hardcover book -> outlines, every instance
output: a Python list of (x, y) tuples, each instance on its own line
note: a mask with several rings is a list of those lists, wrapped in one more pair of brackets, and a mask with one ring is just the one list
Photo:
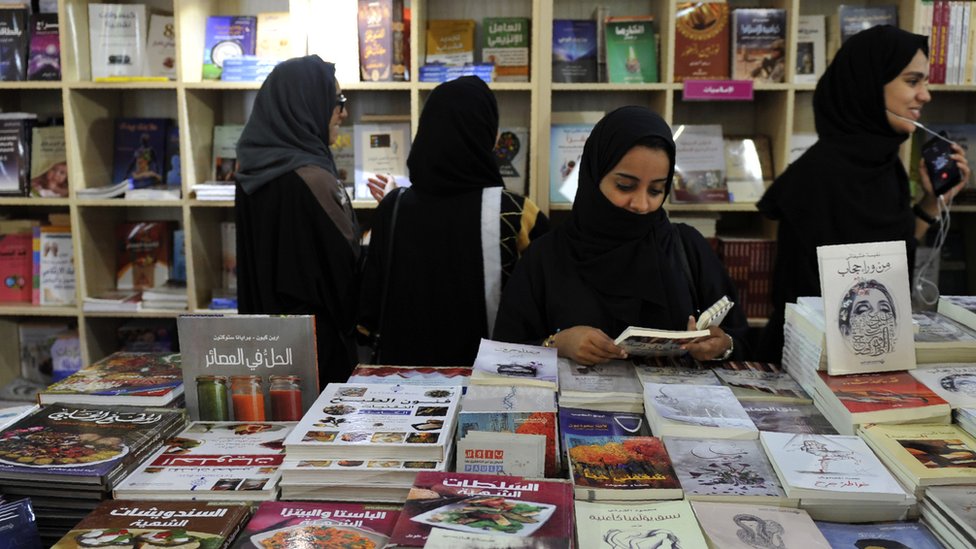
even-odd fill
[(841, 499), (878, 502), (885, 501), (899, 502), (905, 500), (906, 493), (862, 439), (854, 436), (832, 435), (813, 435), (761, 432), (760, 440), (788, 496), (792, 498), (829, 499)]
[(794, 83), (815, 84), (826, 68), (826, 24), (824, 15), (800, 15), (797, 33), (797, 52)]
[(439, 472), (446, 472), (451, 461), (423, 460), (382, 459), (321, 459), (299, 460), (289, 459), (281, 465), (282, 477), (282, 484), (333, 484), (338, 486), (345, 485), (406, 487), (403, 491), (404, 497), (415, 479), (417, 474), (424, 471)]
[(556, 19), (551, 22), (553, 26), (552, 39), (552, 82), (597, 82), (597, 22), (590, 20), (578, 20)]
[(175, 409), (59, 404), (41, 406), (37, 411), (9, 426), (0, 433), (0, 478), (7, 480), (27, 480), (48, 484), (59, 482), (94, 486), (108, 491), (148, 454), (156, 449), (165, 437), (180, 429), (184, 422), (184, 411)]
[(825, 317), (827, 360), (828, 372), (832, 375), (915, 369), (914, 339), (911, 318), (911, 302), (905, 242), (899, 241), (823, 246), (817, 248), (821, 287)]
[(652, 16), (637, 16), (633, 17), (608, 17), (605, 22), (606, 58), (608, 81), (612, 83), (654, 83), (659, 81), (658, 68), (657, 39), (654, 32)]
[(766, 431), (803, 434), (837, 434), (837, 432), (816, 406), (812, 404), (786, 403), (778, 403), (741, 397), (740, 402), (746, 412), (760, 431)]
[(165, 77), (171, 80), (176, 79), (176, 44), (175, 23), (173, 15), (167, 15), (152, 13), (149, 17), (149, 22), (146, 52), (146, 74), (150, 76)]
[(217, 316), (211, 315), (181, 315), (177, 321), (180, 346), (183, 358), (183, 380), (186, 391), (186, 408), (191, 420), (225, 421), (298, 421), (309, 411), (317, 396), (319, 385), (314, 332), (314, 317), (307, 315), (281, 316), (249, 315)]
[(554, 390), (558, 388), (557, 354), (556, 349), (539, 346), (510, 343), (481, 339), (479, 350), (474, 362), (471, 379), (472, 385), (523, 385), (549, 388)]
[(283, 441), (295, 424), (290, 422), (262, 423), (234, 422), (193, 422), (183, 431), (165, 441), (160, 449), (147, 459), (117, 486), (114, 493), (115, 499), (251, 501), (272, 500), (276, 498), (281, 466), (285, 457)]
[(486, 17), (482, 22), (482, 29), (481, 54), (483, 63), (490, 63), (494, 65), (494, 81), (501, 82), (529, 82), (529, 54), (531, 31), (531, 24), (529, 18)]
[(67, 198), (69, 194), (69, 181), (66, 157), (65, 130), (64, 126), (36, 126), (31, 129), (30, 152), (30, 195), (34, 197)]
[(261, 503), (233, 545), (233, 549), (264, 549), (268, 547), (306, 547), (311, 539), (319, 541), (325, 546), (332, 540), (350, 547), (375, 548), (384, 547), (400, 513), (400, 506), (366, 503), (314, 503), (281, 501)]
[(686, 439), (669, 437), (665, 439), (665, 445), (675, 471), (688, 500), (766, 503), (783, 503), (786, 499), (785, 493), (762, 448), (757, 440)]
[(146, 8), (144, 4), (93, 4), (88, 4), (88, 16), (91, 68), (91, 79), (95, 80), (111, 77), (132, 77), (144, 75), (148, 24)]
[(29, 42), (29, 9), (25, 7), (20, 8), (10, 7), (0, 8), (0, 80), (7, 81), (22, 81), (27, 79), (27, 65)]
[(353, 126), (353, 135), (355, 167), (353, 179), (356, 200), (373, 200), (367, 185), (367, 180), (375, 174), (384, 174), (394, 177), (399, 186), (406, 186), (409, 182), (406, 162), (409, 155), (411, 142), (411, 130), (409, 122), (389, 122), (387, 123), (360, 123)]
[(576, 500), (597, 501), (603, 500), (624, 501), (655, 499), (682, 499), (682, 487), (674, 470), (667, 451), (660, 438), (652, 437), (629, 436), (598, 438), (587, 436), (577, 438), (570, 435), (567, 439), (567, 451)]
[(575, 505), (575, 515), (580, 548), (609, 549), (649, 546), (704, 549), (708, 546), (688, 501), (668, 501), (637, 503), (632, 504), (577, 501)]
[(832, 522), (818, 522), (816, 524), (822, 534), (828, 541), (831, 547), (866, 547), (928, 549), (944, 549), (943, 545), (939, 543), (925, 525), (918, 522), (896, 522), (872, 524), (848, 524)]
[(674, 82), (682, 82), (687, 79), (714, 79), (721, 80), (729, 78), (729, 5), (725, 2), (682, 2), (677, 5), (676, 17)]
[(148, 289), (160, 286), (169, 278), (171, 262), (173, 225), (169, 221), (150, 221), (148, 222), (134, 222), (118, 224), (116, 232), (117, 248), (116, 289)]
[(255, 54), (256, 30), (256, 17), (244, 15), (214, 15), (207, 17), (204, 45), (204, 56), (202, 74), (203, 80), (217, 80), (221, 78), (224, 62), (228, 58)]
[(177, 353), (142, 353), (116, 352), (51, 385), (37, 396), (41, 404), (63, 403), (79, 404), (166, 406), (183, 393), (181, 366), (181, 355)]
[(325, 388), (285, 442), (289, 457), (304, 459), (385, 459), (446, 460), (456, 421), (461, 388), (446, 386), (422, 386), (331, 383)]
[(732, 67), (732, 78), (739, 80), (753, 80), (764, 83), (778, 83), (784, 81), (786, 69), (785, 61), (787, 29), (787, 12), (783, 9), (741, 8), (732, 11), (731, 21)]
[(246, 522), (249, 512), (248, 506), (244, 504), (197, 502), (153, 502), (134, 500), (114, 500), (103, 502), (83, 520), (71, 529), (52, 549), (81, 549), (99, 546), (189, 547), (216, 548), (226, 547)]
[(695, 501), (691, 504), (700, 522), (711, 547), (720, 547), (724, 549), (754, 549), (762, 543), (764, 533), (776, 532), (770, 536), (782, 547), (802, 547), (806, 549), (830, 549), (832, 548), (805, 510), (766, 506)]
[(112, 182), (117, 183), (130, 178), (129, 189), (136, 189), (157, 186), (164, 183), (165, 155), (168, 127), (172, 121), (162, 118), (117, 118), (115, 124)]
[(432, 529), (439, 528), (468, 533), (505, 534), (519, 538), (552, 538), (561, 542), (563, 547), (571, 546), (573, 535), (573, 496), (572, 485), (562, 480), (527, 479), (522, 477), (451, 473), (419, 473), (389, 540), (398, 547), (422, 547)]
[(943, 364), (930, 364), (924, 368), (913, 370), (911, 375), (947, 402), (953, 409), (962, 408), (976, 408), (976, 365), (970, 364), (958, 364), (947, 363)]
[(403, 81), (407, 79), (407, 68), (409, 57), (406, 36), (408, 26), (405, 16), (404, 4), (402, 0), (358, 0), (359, 59), (360, 77), (361, 81)]
[(650, 422), (652, 431), (657, 437), (672, 436), (690, 438), (709, 438), (754, 439), (758, 436), (758, 431), (729, 388), (709, 386), (646, 384), (644, 388), (645, 411)]
[(727, 203), (730, 199), (726, 179), (725, 145), (721, 125), (678, 125), (673, 129), (676, 150), (674, 187), (671, 202), (708, 202)]
[(493, 150), (506, 190), (521, 195), (528, 194), (527, 183), (528, 177), (527, 166), (529, 139), (528, 128), (522, 127), (500, 128), (499, 137)]

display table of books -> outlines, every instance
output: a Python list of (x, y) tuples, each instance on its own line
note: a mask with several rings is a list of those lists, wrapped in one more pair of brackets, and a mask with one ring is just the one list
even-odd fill
[[(309, 341), (274, 337), (275, 330), (308, 329), (302, 317), (237, 317), (234, 331), (256, 337), (229, 338), (218, 319), (180, 319), (194, 330), (181, 356), (162, 353), (115, 353), (42, 392), (42, 404), (0, 411), (0, 547), (324, 547), (416, 547), (671, 548), (850, 547), (971, 548), (976, 543), (976, 408), (969, 408), (976, 393), (976, 363), (923, 363), (913, 370), (832, 375), (821, 369), (816, 316), (805, 303), (801, 312), (814, 320), (787, 319), (787, 363), (795, 369), (754, 362), (700, 363), (681, 356), (650, 357), (587, 367), (528, 346), (485, 341), (475, 365), (444, 368), (361, 365), (345, 383), (328, 384), (317, 397), (296, 398), (292, 422), (271, 393), (301, 379), (302, 388), (315, 386), (314, 369), (289, 362)], [(242, 408), (240, 383), (214, 401), (213, 386), (242, 376), (252, 378), (246, 390), (262, 389)]]

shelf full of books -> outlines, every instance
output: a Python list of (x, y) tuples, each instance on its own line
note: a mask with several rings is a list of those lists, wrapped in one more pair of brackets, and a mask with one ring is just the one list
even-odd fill
[[(378, 168), (407, 178), (405, 160), (426, 96), (441, 80), (469, 73), (489, 80), (498, 98), (501, 130), (496, 154), (507, 188), (527, 195), (558, 220), (571, 206), (580, 145), (597, 119), (617, 106), (638, 103), (659, 111), (685, 138), (688, 151), (702, 146), (707, 153), (693, 158), (680, 152), (682, 170), (668, 209), (715, 241), (740, 288), (752, 283), (741, 298), (755, 324), (761, 324), (772, 258), (755, 251), (767, 247), (774, 230), (753, 210), (757, 196), (814, 138), (812, 87), (845, 33), (866, 21), (885, 21), (922, 33), (963, 32), (943, 1), (894, 0), (853, 5), (827, 1), (771, 0), (748, 6), (741, 2), (680, 3), (645, 0), (609, 0), (596, 4), (570, 0), (505, 0), (486, 2), (439, 0), (270, 0), (152, 0), (117, 3), (59, 0), (1, 9), (0, 27), (23, 30), (0, 33), (25, 75), (0, 74), (0, 139), (18, 152), (4, 159), (7, 175), (0, 178), (0, 218), (28, 225), (0, 226), (24, 256), (35, 223), (46, 242), (61, 239), (57, 249), (75, 259), (74, 278), (36, 277), (60, 287), (57, 293), (36, 291), (45, 304), (26, 298), (0, 298), (0, 317), (11, 322), (56, 316), (75, 323), (86, 361), (114, 352), (115, 329), (125, 318), (171, 318), (179, 313), (234, 309), (231, 231), (236, 142), (262, 80), (279, 59), (310, 53), (334, 62), (350, 115), (333, 151), (346, 188), (359, 209), (376, 207), (363, 179)], [(150, 303), (117, 283), (123, 247), (116, 232), (121, 224), (168, 222), (171, 273), (154, 281)], [(926, 107), (926, 123), (968, 143), (976, 118), (967, 107), (974, 92), (970, 75), (958, 68), (934, 89), (934, 101)], [(752, 94), (737, 101), (695, 100), (693, 87), (705, 78), (745, 85)], [(962, 215), (947, 265), (973, 264), (973, 215)], [(954, 293), (971, 293), (976, 286), (975, 273), (947, 267)], [(380, 33), (390, 55), (377, 59), (363, 54)], [(377, 135), (398, 145), (393, 155), (365, 147)], [(703, 40), (714, 55), (691, 63), (684, 56)], [(749, 251), (737, 250), (743, 237), (764, 239)], [(21, 259), (19, 275), (26, 281), (36, 275)], [(770, 29), (770, 36), (747, 36), (749, 27)]]

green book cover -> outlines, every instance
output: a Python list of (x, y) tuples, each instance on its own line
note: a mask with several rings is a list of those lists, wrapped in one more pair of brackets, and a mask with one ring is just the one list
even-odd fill
[(482, 46), (482, 62), (495, 64), (495, 81), (503, 82), (507, 81), (512, 82), (518, 81), (527, 82), (529, 78), (529, 38), (531, 31), (530, 19), (526, 18), (490, 18), (483, 19)]
[(606, 43), (608, 80), (612, 83), (651, 83), (658, 82), (657, 53), (657, 46), (653, 28), (653, 17), (643, 16), (639, 17), (611, 17), (606, 19)]

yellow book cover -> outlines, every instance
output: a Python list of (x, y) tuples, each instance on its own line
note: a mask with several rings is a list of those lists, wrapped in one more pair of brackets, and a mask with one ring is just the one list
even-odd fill
[(476, 24), (474, 20), (430, 20), (427, 24), (426, 63), (443, 63), (449, 65), (461, 65), (474, 62), (474, 36)]
[(907, 424), (903, 425), (888, 425), (874, 424), (861, 427), (860, 434), (888, 466), (902, 470), (919, 486), (976, 483), (976, 440), (956, 425)]

